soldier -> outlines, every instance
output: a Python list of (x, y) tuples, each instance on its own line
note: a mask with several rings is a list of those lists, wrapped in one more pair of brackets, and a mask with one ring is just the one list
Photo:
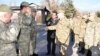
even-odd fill
[(68, 56), (66, 55), (67, 47), (69, 44), (69, 39), (70, 35), (69, 37), (70, 33), (70, 24), (69, 19), (66, 18), (64, 14), (64, 11), (60, 10), (59, 11), (58, 15), (59, 21), (57, 24), (58, 25), (52, 26), (47, 27), (49, 28), (47, 29), (52, 30), (56, 29), (56, 35), (58, 40), (60, 44), (60, 50), (61, 56)]
[(95, 20), (96, 24), (95, 29), (95, 35), (96, 39), (94, 40), (97, 42), (94, 42), (100, 45), (100, 15), (98, 14), (97, 13)]
[(29, 5), (31, 5), (27, 2), (22, 2), (20, 6), (20, 10), (21, 9), (19, 14), (18, 15), (18, 23), (21, 29), (20, 32), (18, 39), (19, 48), (21, 55), (22, 56), (29, 56), (29, 50), (30, 44), (30, 40), (31, 26), (32, 22), (31, 9)]
[(84, 54), (85, 52), (85, 45), (84, 40), (86, 28), (87, 23), (86, 25), (87, 17), (85, 14), (86, 17), (82, 17), (81, 20), (80, 27), (79, 40), (79, 46), (78, 50), (79, 48), (78, 52)]
[(95, 46), (97, 46), (97, 43), (94, 42), (96, 42), (95, 39), (95, 21), (94, 17), (95, 19), (95, 14), (93, 13), (91, 13), (89, 18), (89, 22), (87, 24), (86, 29), (86, 33), (84, 39), (86, 52), (84, 53), (88, 56), (91, 54), (88, 54), (90, 50), (90, 47)]
[(32, 22), (31, 29), (31, 33), (30, 46), (30, 54), (34, 56), (38, 56), (39, 55), (35, 53), (36, 45), (36, 39), (37, 35), (36, 26), (36, 12), (37, 12), (35, 8), (32, 8)]
[(92, 56), (99, 56), (100, 54), (100, 17), (98, 13), (96, 13), (98, 14), (93, 16), (97, 16), (95, 18), (95, 23), (94, 32), (93, 45), (90, 49), (92, 53)]
[(79, 41), (80, 41), (79, 38), (80, 40), (79, 35), (81, 30), (81, 26), (82, 18), (80, 15), (81, 14), (76, 13), (78, 14), (74, 15), (73, 22), (73, 30), (75, 35), (74, 36), (75, 40), (74, 47), (78, 47)]
[(99, 44), (100, 45), (100, 35), (99, 37), (100, 33), (100, 29), (99, 31), (100, 27), (99, 29), (100, 25), (100, 12), (97, 13), (97, 18), (95, 19), (96, 23), (97, 28), (96, 26), (96, 33), (95, 31), (96, 35), (94, 35), (98, 38), (97, 41), (99, 41), (98, 45)]
[(17, 56), (16, 52), (15, 43), (17, 39), (18, 34), (20, 29), (17, 24), (13, 24), (15, 23), (9, 25), (9, 26), (6, 24), (10, 23), (11, 18), (12, 14), (10, 8), (6, 5), (0, 5), (0, 56)]

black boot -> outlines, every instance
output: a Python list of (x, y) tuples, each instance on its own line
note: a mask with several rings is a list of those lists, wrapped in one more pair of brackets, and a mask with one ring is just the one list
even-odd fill
[(78, 49), (78, 53), (85, 54), (85, 48), (83, 47), (79, 47)]
[(50, 55), (50, 52), (47, 52), (46, 55)]
[(78, 53), (85, 54), (85, 43), (83, 42), (79, 42)]
[(33, 52), (33, 56), (38, 56), (38, 54), (34, 53)]
[(93, 56), (90, 54), (92, 54), (90, 50), (88, 49), (85, 50), (85, 55), (88, 56)]

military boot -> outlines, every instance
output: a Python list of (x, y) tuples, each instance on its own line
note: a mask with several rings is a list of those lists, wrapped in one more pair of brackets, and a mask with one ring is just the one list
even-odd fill
[(86, 49), (85, 52), (85, 56), (91, 56), (92, 53), (91, 52), (89, 49)]
[(85, 54), (85, 43), (83, 42), (79, 42), (78, 53)]

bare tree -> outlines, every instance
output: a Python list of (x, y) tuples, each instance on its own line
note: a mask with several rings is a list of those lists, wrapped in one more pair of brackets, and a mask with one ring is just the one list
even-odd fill
[(68, 17), (72, 16), (73, 13), (76, 13), (76, 9), (74, 8), (73, 1), (71, 0), (63, 0), (65, 1), (60, 4), (60, 9), (64, 10), (65, 11), (65, 15)]
[(44, 6), (46, 6), (49, 11), (52, 12), (53, 10), (57, 10), (59, 2), (58, 4), (58, 0), (44, 0), (42, 1)]

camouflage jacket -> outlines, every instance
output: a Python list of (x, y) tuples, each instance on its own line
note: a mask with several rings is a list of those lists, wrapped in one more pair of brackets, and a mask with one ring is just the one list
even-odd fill
[(91, 21), (87, 24), (86, 29), (86, 31), (84, 39), (86, 45), (93, 46), (94, 45), (95, 35), (95, 22), (91, 22)]
[(80, 30), (79, 37), (83, 39), (85, 36), (86, 27), (87, 25), (84, 19), (82, 19), (81, 22), (80, 26)]
[(95, 32), (96, 41), (98, 44), (98, 41), (100, 45), (100, 18), (98, 17), (94, 20), (96, 21)]
[(70, 25), (69, 18), (68, 20), (65, 16), (64, 18), (60, 19), (58, 23), (56, 24), (58, 25), (50, 26), (47, 28), (50, 30), (56, 29), (56, 35), (58, 39), (61, 43), (66, 43), (67, 39), (68, 41), (70, 30)]
[(78, 18), (73, 18), (73, 29), (74, 33), (79, 35), (79, 34), (81, 30), (81, 24), (82, 20)]
[[(9, 51), (14, 52), (12, 53), (16, 56), (15, 51), (15, 45), (14, 47), (15, 44), (15, 40), (16, 42), (19, 31), (19, 28), (14, 24), (13, 24), (8, 27), (6, 27), (6, 26), (1, 20), (0, 23), (0, 56), (11, 56), (11, 53), (7, 51)], [(8, 53), (9, 53), (9, 54), (8, 55)]]
[(28, 15), (22, 14), (21, 11), (18, 15), (18, 19), (17, 20), (18, 22), (17, 23), (19, 24), (20, 28), (31, 28), (31, 26), (33, 22), (32, 23), (33, 20), (31, 19), (33, 19), (31, 15), (27, 16)]

